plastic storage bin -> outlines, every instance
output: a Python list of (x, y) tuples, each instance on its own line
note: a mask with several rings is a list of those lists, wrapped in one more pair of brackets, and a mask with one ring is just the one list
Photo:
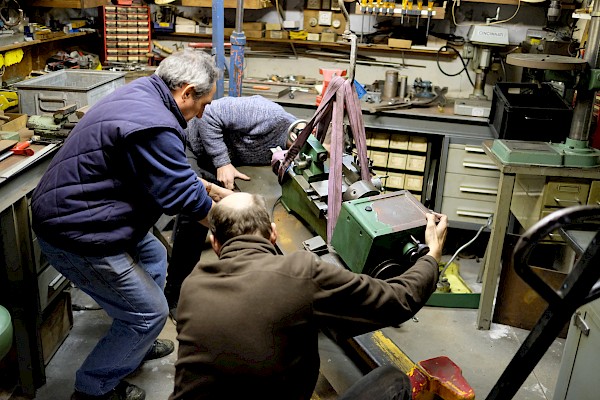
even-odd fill
[(67, 105), (76, 104), (78, 108), (88, 105), (92, 105), (118, 87), (125, 84), (125, 72), (100, 71), (88, 70), (61, 70), (15, 84), (19, 99), (19, 113), (31, 115), (41, 115), (45, 113), (51, 113)]
[(569, 104), (551, 87), (546, 84), (539, 85), (531, 83), (499, 83), (494, 86), (489, 122), (491, 130), (496, 138), (560, 143), (569, 135), (573, 111)]

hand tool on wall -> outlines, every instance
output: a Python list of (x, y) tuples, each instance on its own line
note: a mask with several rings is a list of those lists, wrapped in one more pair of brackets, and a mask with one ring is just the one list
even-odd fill
[(13, 155), (17, 155), (30, 156), (34, 154), (34, 151), (30, 148), (29, 147), (31, 143), (31, 141), (24, 141), (26, 142), (22, 142), (18, 143), (13, 147), (6, 153), (1, 155), (0, 157), (0, 161), (2, 161)]

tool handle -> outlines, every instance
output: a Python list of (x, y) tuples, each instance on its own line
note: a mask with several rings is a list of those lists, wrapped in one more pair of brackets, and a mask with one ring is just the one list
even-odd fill
[(30, 156), (34, 154), (34, 152), (31, 148), (27, 148), (25, 149), (19, 149), (21, 150), (13, 149), (12, 152), (13, 154), (18, 155)]
[(31, 143), (28, 141), (24, 141), (26, 142), (20, 142), (15, 145), (12, 149), (14, 151), (18, 151), (23, 150), (29, 147)]
[(34, 154), (34, 151), (30, 148), (29, 147), (31, 143), (30, 141), (24, 141), (26, 142), (21, 142), (16, 144), (11, 150), (12, 154), (19, 155), (30, 156)]

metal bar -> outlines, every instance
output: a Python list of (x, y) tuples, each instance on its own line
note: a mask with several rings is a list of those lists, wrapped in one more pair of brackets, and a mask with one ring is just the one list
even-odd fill
[(231, 47), (230, 54), (230, 66), (229, 71), (230, 75), (229, 84), (229, 97), (238, 97), (242, 95), (242, 83), (244, 64), (244, 50), (246, 43), (246, 38), (243, 29), (243, 17), (244, 9), (243, 0), (237, 0), (236, 16), (236, 20), (234, 32), (230, 36)]
[[(212, 22), (213, 26), (212, 35), (212, 52), (216, 59), (216, 66), (223, 71), (225, 70), (224, 41), (224, 0), (213, 0), (212, 5)], [(220, 75), (222, 76), (217, 80), (215, 96), (216, 99), (223, 97), (224, 93), (224, 75)]]
[[(594, 98), (595, 92), (585, 89), (578, 91), (576, 104), (573, 113), (571, 126), (569, 134), (569, 138), (576, 140), (582, 140), (587, 141), (593, 121), (592, 115)], [(600, 28), (600, 2), (596, 1), (594, 4), (589, 27), (588, 40), (584, 56), (584, 60), (588, 63), (590, 68), (599, 68)]]

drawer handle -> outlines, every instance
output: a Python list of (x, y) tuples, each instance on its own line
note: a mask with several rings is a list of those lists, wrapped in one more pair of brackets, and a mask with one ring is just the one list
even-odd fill
[(482, 154), (485, 153), (483, 149), (483, 148), (475, 146), (465, 146), (465, 151), (469, 153), (478, 153)]
[(555, 197), (554, 196), (554, 201), (559, 204), (562, 203), (574, 203), (580, 205), (581, 205), (581, 203), (579, 199), (572, 200), (568, 199), (562, 199)]
[(494, 170), (498, 170), (497, 166), (493, 164), (480, 163), (468, 162), (463, 162), (463, 167), (466, 168), (474, 168), (481, 169)]
[(60, 274), (54, 278), (48, 285), (48, 287), (55, 291), (63, 284), (66, 279), (62, 274)]
[(483, 218), (487, 219), (493, 216), (493, 213), (478, 212), (474, 211), (462, 210), (458, 210), (457, 209), (456, 214), (460, 216), (474, 217), (479, 218)]
[(498, 191), (496, 189), (477, 188), (460, 186), (459, 190), (462, 192), (471, 193), (484, 194), (488, 194), (497, 195)]

